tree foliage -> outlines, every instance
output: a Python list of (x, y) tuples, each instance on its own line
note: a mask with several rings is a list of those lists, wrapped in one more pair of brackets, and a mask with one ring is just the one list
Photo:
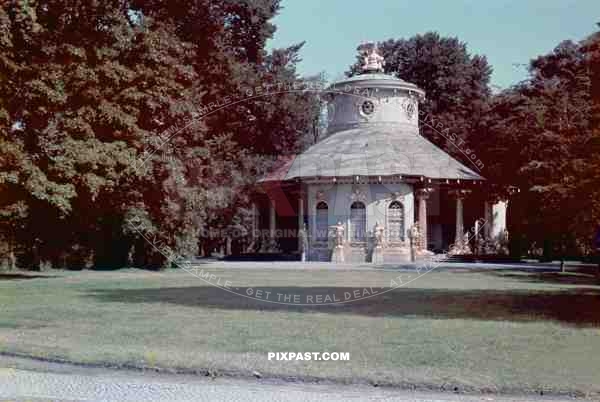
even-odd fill
[[(518, 253), (537, 247), (544, 248), (547, 257), (559, 255), (584, 255), (590, 253), (592, 235), (600, 220), (600, 34), (596, 33), (580, 43), (565, 41), (548, 54), (533, 59), (530, 64), (530, 78), (493, 96), (489, 88), (491, 69), (484, 56), (468, 54), (466, 45), (455, 38), (447, 38), (431, 32), (406, 39), (391, 39), (377, 44), (385, 60), (385, 71), (417, 85), (426, 91), (427, 99), (421, 105), (421, 133), (461, 161), (466, 162), (463, 151), (472, 150), (486, 164), (482, 174), (488, 179), (490, 198), (506, 198), (511, 188), (517, 186), (521, 191), (511, 198), (509, 225)], [(359, 73), (362, 62), (359, 58), (350, 68), (348, 75)], [(461, 138), (462, 146), (447, 140), (447, 132)]]
[(295, 67), (301, 44), (267, 53), (264, 45), (276, 29), (270, 21), (279, 8), (279, 0), (234, 1), (182, 0), (168, 2), (145, 0), (76, 1), (14, 0), (0, 6), (0, 175), (0, 223), (10, 254), (17, 248), (23, 251), (23, 265), (38, 266), (42, 260), (58, 266), (122, 265), (132, 261), (135, 265), (159, 265), (165, 263), (165, 250), (185, 256), (198, 253), (198, 231), (213, 226), (227, 228), (246, 201), (242, 190), (253, 183), (269, 162), (265, 155), (299, 149), (299, 135), (313, 119), (307, 111), (315, 100), (303, 93), (288, 93), (234, 103), (201, 119), (194, 119), (199, 108), (227, 97), (236, 99), (244, 89), (271, 83), (298, 80)]
[[(469, 54), (466, 44), (453, 37), (443, 37), (435, 32), (428, 32), (405, 39), (390, 39), (378, 43), (379, 49), (385, 60), (384, 70), (404, 80), (415, 84), (426, 92), (426, 100), (420, 104), (420, 125), (422, 134), (459, 160), (465, 160), (466, 149), (472, 149), (479, 139), (479, 134), (475, 129), (475, 124), (483, 114), (491, 93), (489, 83), (492, 70), (485, 56)], [(363, 61), (359, 59), (350, 69), (349, 76), (359, 72)], [(450, 134), (454, 134), (460, 141), (449, 141)]]
[(488, 162), (486, 172), (489, 179), (504, 186), (515, 185), (522, 190), (511, 202), (511, 221), (513, 232), (523, 236), (522, 252), (533, 246), (543, 248), (547, 257), (569, 254), (578, 255), (590, 253), (592, 236), (600, 217), (600, 182), (598, 158), (599, 143), (598, 128), (598, 103), (592, 100), (592, 88), (598, 86), (598, 75), (593, 74), (598, 62), (598, 34), (580, 43), (566, 41), (558, 45), (551, 53), (533, 59), (530, 64), (530, 78), (516, 86), (506, 90), (495, 97), (486, 116), (480, 122), (480, 131), (487, 133), (479, 147)]

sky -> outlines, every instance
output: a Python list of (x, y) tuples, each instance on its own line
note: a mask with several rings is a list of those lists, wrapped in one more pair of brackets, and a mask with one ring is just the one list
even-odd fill
[(598, 29), (596, 23), (600, 21), (600, 0), (411, 0), (373, 0), (369, 1), (347, 0), (282, 0), (282, 9), (274, 20), (278, 30), (268, 44), (269, 48), (285, 47), (306, 40), (300, 55), (302, 59), (297, 68), (301, 75), (311, 75), (325, 72), (327, 80), (334, 80), (340, 77), (355, 60), (356, 48), (363, 41), (381, 41), (391, 38), (406, 38), (429, 31), (436, 31), (445, 36), (457, 37), (467, 44), (468, 51), (472, 54), (485, 55), (493, 68), (492, 83), (495, 87), (506, 88), (526, 78), (528, 74), (526, 65), (532, 58), (549, 52), (562, 41), (568, 39), (579, 41)]

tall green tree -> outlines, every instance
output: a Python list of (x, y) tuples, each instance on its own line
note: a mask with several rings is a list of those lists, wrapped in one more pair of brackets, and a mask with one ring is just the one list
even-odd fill
[(4, 236), (28, 251), (24, 263), (37, 266), (41, 260), (72, 266), (125, 264), (129, 258), (137, 265), (159, 265), (165, 262), (165, 249), (177, 255), (197, 254), (198, 229), (227, 226), (245, 196), (237, 190), (250, 186), (268, 163), (265, 154), (297, 149), (300, 133), (311, 117), (295, 111), (307, 110), (312, 99), (301, 91), (237, 103), (199, 120), (194, 118), (199, 108), (229, 96), (235, 98), (242, 90), (277, 81), (290, 82), (298, 78), (294, 68), (300, 45), (267, 53), (264, 45), (276, 28), (269, 22), (279, 9), (279, 1), (223, 1), (184, 0), (173, 2), (113, 0), (105, 1), (12, 1), (3, 4), (0, 9), (0, 88), (4, 92), (0, 104), (0, 227)]
[[(460, 160), (465, 160), (465, 150), (474, 148), (481, 135), (475, 130), (475, 124), (484, 114), (491, 93), (489, 83), (492, 70), (485, 56), (470, 54), (465, 43), (454, 37), (443, 37), (434, 31), (404, 39), (391, 39), (377, 43), (380, 51), (385, 60), (384, 71), (415, 84), (426, 92), (426, 100), (420, 104), (420, 126), (423, 135)], [(350, 67), (349, 75), (359, 73), (362, 63), (359, 57), (354, 65)], [(450, 134), (454, 135), (460, 140), (450, 141)]]
[(598, 177), (593, 171), (595, 154), (592, 147), (595, 142), (593, 117), (591, 62), (582, 44), (565, 41), (557, 46), (552, 52), (532, 60), (530, 64), (530, 79), (496, 96), (487, 115), (481, 121), (480, 131), (486, 133), (481, 148), (488, 163), (486, 171), (490, 180), (505, 185), (518, 185), (522, 191), (512, 200), (511, 221), (513, 232), (527, 236), (522, 246), (526, 249), (533, 243), (544, 248), (547, 257), (579, 254), (590, 252), (590, 242), (594, 228), (593, 220), (597, 219)]

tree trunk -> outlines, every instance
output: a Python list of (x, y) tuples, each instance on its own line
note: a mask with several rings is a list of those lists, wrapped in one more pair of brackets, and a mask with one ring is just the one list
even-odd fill
[(231, 241), (231, 237), (227, 237), (226, 240), (226, 255), (229, 256), (230, 256), (232, 252)]
[(16, 270), (16, 259), (14, 243), (11, 238), (8, 241), (9, 251), (8, 255), (9, 263), (9, 270)]
[(598, 248), (596, 253), (597, 263), (596, 275), (597, 281), (600, 285), (600, 248)]
[(561, 259), (560, 263), (561, 273), (564, 273), (565, 271), (565, 256), (567, 247), (566, 247), (565, 243), (566, 241), (564, 237), (562, 237), (561, 240), (560, 248), (561, 254)]
[(11, 247), (11, 249), (8, 256), (9, 258), (9, 270), (14, 271), (12, 270), (16, 270), (16, 257), (13, 249)]

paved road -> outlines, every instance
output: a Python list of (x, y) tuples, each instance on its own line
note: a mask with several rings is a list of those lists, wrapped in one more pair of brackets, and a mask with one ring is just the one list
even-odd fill
[(292, 401), (296, 402), (327, 401), (341, 402), (355, 401), (454, 402), (517, 402), (565, 401), (565, 399), (544, 399), (520, 397), (468, 396), (449, 394), (428, 394), (361, 386), (325, 385), (226, 379), (213, 379), (202, 377), (133, 373), (122, 371), (94, 370), (82, 370), (78, 373), (68, 372), (49, 372), (8, 368), (0, 368), (0, 402), (9, 401), (53, 402), (60, 401), (113, 401), (126, 402), (167, 401), (171, 402), (196, 401)]

